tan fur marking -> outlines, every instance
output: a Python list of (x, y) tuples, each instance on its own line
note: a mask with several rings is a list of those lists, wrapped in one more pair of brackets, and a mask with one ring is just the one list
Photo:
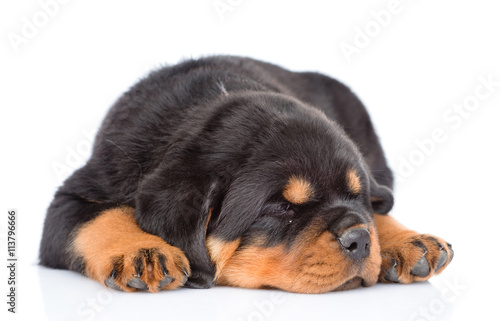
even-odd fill
[(362, 188), (361, 182), (359, 177), (355, 170), (351, 169), (350, 168), (347, 172), (347, 180), (348, 186), (351, 191), (356, 194), (358, 194), (361, 192)]
[(283, 196), (290, 202), (294, 204), (302, 204), (310, 200), (313, 195), (313, 189), (310, 183), (304, 179), (296, 177), (297, 176), (292, 176), (289, 180), (283, 191)]
[[(105, 280), (109, 277), (113, 267), (113, 259), (123, 256), (123, 272), (114, 280), (124, 291), (131, 292), (136, 290), (126, 286), (127, 282), (136, 273), (133, 260), (141, 249), (154, 249), (167, 257), (166, 265), (170, 275), (176, 280), (161, 289), (167, 290), (181, 286), (184, 275), (179, 266), (184, 266), (189, 274), (189, 262), (181, 250), (168, 244), (161, 238), (142, 231), (136, 222), (133, 208), (123, 206), (105, 211), (97, 217), (79, 228), (72, 244), (72, 251), (76, 257), (82, 256), (86, 263), (86, 272), (87, 276), (104, 284)], [(158, 283), (165, 277), (157, 261), (148, 266), (144, 265), (145, 269), (141, 278), (149, 287), (149, 292), (157, 292)]]
[(208, 237), (206, 242), (207, 246), (207, 249), (213, 263), (215, 264), (216, 268), (215, 281), (219, 278), (220, 274), (228, 261), (238, 247), (240, 243), (240, 239), (230, 242), (224, 241), (215, 237), (211, 236)]
[[(259, 288), (270, 286), (297, 293), (322, 293), (337, 290), (344, 290), (359, 286), (363, 281), (365, 285), (373, 285), (377, 280), (379, 274), (381, 259), (377, 236), (374, 228), (365, 226), (371, 233), (371, 240), (372, 244), (370, 256), (360, 265), (354, 263), (346, 257), (338, 243), (329, 231), (318, 232), (318, 227), (313, 226), (301, 234), (291, 249), (286, 249), (284, 245), (280, 245), (273, 247), (267, 247), (256, 245), (241, 247), (235, 252), (233, 243), (214, 243), (228, 248), (219, 252), (224, 253), (223, 264), (219, 264), (222, 270), (218, 270), (218, 280), (217, 284), (250, 288)], [(214, 261), (218, 260), (218, 256), (213, 256)], [(225, 254), (232, 253), (229, 257)]]

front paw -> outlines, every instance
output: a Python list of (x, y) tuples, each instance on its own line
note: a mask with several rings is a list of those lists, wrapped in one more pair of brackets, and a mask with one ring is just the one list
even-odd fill
[(113, 289), (129, 292), (142, 291), (157, 292), (160, 290), (168, 290), (180, 287), (187, 281), (190, 271), (188, 262), (183, 252), (175, 247), (166, 244), (162, 247), (144, 248), (129, 248), (126, 253), (109, 258), (108, 270), (104, 284)]
[(389, 283), (393, 282), (398, 283), (410, 283), (424, 281), (441, 272), (446, 268), (453, 258), (454, 252), (451, 245), (443, 240), (434, 236), (407, 231), (394, 235), (389, 240), (385, 240), (381, 246), (382, 266), (379, 278), (381, 282)]

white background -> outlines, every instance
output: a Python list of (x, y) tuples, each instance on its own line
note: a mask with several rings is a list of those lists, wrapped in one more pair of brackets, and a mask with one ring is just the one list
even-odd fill
[[(500, 82), (499, 7), (492, 1), (461, 1), (401, 0), (397, 6), (388, 0), (364, 1), (272, 1), (257, 0), (151, 1), (71, 1), (44, 9), (39, 1), (3, 1), (0, 9), (1, 35), (0, 83), (1, 135), (0, 223), (2, 240), (0, 255), (5, 261), (7, 209), (18, 209), (18, 284), (18, 313), (8, 320), (107, 320), (141, 318), (176, 320), (190, 319), (223, 320), (473, 320), (498, 320), (498, 242), (499, 122)], [(65, 177), (86, 158), (90, 141), (87, 136), (97, 128), (107, 109), (119, 95), (151, 69), (186, 58), (217, 53), (243, 55), (275, 63), (289, 69), (319, 71), (345, 82), (359, 95), (371, 113), (391, 165), (399, 177), (396, 187), (396, 205), (392, 214), (413, 229), (438, 235), (453, 243), (456, 258), (446, 271), (429, 282), (413, 285), (382, 285), (345, 292), (319, 295), (293, 295), (275, 291), (222, 288), (203, 290), (184, 289), (156, 294), (126, 294), (110, 291), (96, 283), (71, 272), (49, 270), (37, 266), (37, 252), (45, 211), (56, 189)], [(6, 316), (7, 271), (2, 262), (0, 311)], [(459, 114), (449, 109), (464, 103), (474, 110)], [(344, 55), (341, 46), (357, 46), (356, 53)], [(213, 4), (229, 4), (230, 10), (220, 13)], [(481, 84), (488, 79), (498, 83), (489, 90)], [(442, 136), (434, 143), (429, 142), (436, 130)], [(389, 15), (380, 14), (389, 8), (394, 12)]]

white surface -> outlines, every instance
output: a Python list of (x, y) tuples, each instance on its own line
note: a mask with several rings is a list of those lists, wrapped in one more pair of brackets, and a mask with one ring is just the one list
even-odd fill
[[(390, 1), (327, 1), (219, 1), (234, 4), (233, 10), (219, 18), (212, 1), (150, 1), (133, 2), (115, 1), (69, 1), (55, 10), (38, 32), (15, 50), (8, 38), (13, 33), (21, 35), (25, 24), (43, 10), (37, 1), (3, 2), (0, 9), (2, 58), (0, 62), (1, 149), (0, 211), (1, 249), (4, 254), (7, 208), (17, 208), (19, 230), (18, 315), (6, 314), (7, 304), (0, 304), (1, 320), (18, 320), (113, 320), (120, 319), (217, 320), (498, 320), (496, 291), (499, 287), (497, 245), (499, 214), (498, 208), (500, 87), (494, 87), (489, 97), (480, 100), (477, 109), (466, 116), (447, 121), (443, 118), (456, 103), (471, 102), (482, 77), (500, 81), (499, 10), (492, 1), (401, 1), (396, 13), (348, 63), (340, 48), (342, 42), (353, 43), (359, 28), (373, 25), (376, 20), (371, 13), (390, 7)], [(147, 71), (163, 63), (174, 63), (183, 57), (195, 57), (213, 53), (246, 55), (279, 64), (289, 69), (321, 71), (345, 82), (357, 92), (370, 111), (392, 167), (400, 176), (396, 189), (396, 206), (392, 214), (413, 229), (438, 235), (453, 243), (456, 254), (454, 261), (442, 275), (427, 283), (408, 286), (382, 285), (347, 292), (318, 295), (282, 294), (270, 307), (269, 302), (279, 292), (224, 288), (205, 290), (181, 290), (157, 294), (126, 294), (108, 291), (96, 283), (71, 272), (48, 270), (34, 265), (45, 211), (55, 191), (69, 171), (55, 172), (54, 167), (73, 169), (80, 165), (88, 152), (89, 133), (97, 128), (107, 109), (118, 96)], [(407, 159), (419, 149), (415, 141), (430, 138), (438, 127), (446, 137), (420, 161), (411, 176), (400, 170), (402, 159)], [(7, 270), (0, 269), (0, 293), (6, 293)], [(484, 97), (488, 92), (480, 88), (479, 95)]]

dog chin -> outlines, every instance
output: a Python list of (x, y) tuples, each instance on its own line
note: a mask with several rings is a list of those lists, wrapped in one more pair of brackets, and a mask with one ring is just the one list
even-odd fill
[(360, 277), (355, 277), (347, 281), (340, 286), (333, 290), (334, 292), (341, 291), (349, 290), (357, 288), (361, 286), (365, 287), (366, 286), (370, 286), (373, 284), (368, 284), (365, 280)]
[(363, 287), (370, 287), (374, 285), (377, 281), (377, 277), (366, 277), (364, 278), (360, 276), (356, 276), (348, 280), (338, 287), (333, 290), (334, 292), (354, 289), (362, 286)]

